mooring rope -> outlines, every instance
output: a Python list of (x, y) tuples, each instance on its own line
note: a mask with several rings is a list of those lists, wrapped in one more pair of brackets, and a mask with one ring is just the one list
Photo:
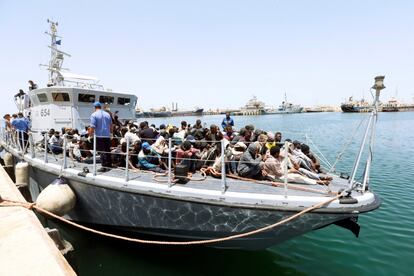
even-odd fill
[(133, 238), (109, 233), (94, 229), (63, 218), (36, 205), (36, 203), (29, 203), (1, 198), (0, 207), (23, 207), (30, 210), (34, 209), (43, 214), (75, 227), (91, 233), (97, 234), (98, 235), (125, 241), (143, 244), (160, 245), (175, 245), (179, 246), (188, 245), (198, 245), (218, 243), (247, 237), (272, 229), (291, 221), (305, 214), (322, 207), (346, 195), (346, 192), (342, 192), (334, 197), (307, 208), (293, 215), (273, 224), (257, 229), (243, 233), (228, 236), (214, 239), (204, 240), (182, 241), (167, 241), (149, 240)]

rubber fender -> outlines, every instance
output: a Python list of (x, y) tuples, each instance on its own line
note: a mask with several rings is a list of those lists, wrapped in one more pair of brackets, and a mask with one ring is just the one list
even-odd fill
[(42, 191), (39, 195), (36, 201), (37, 206), (44, 209), (57, 215), (64, 215), (74, 208), (76, 203), (76, 196), (75, 194), (68, 184), (67, 180), (63, 178), (57, 178)]
[(7, 167), (8, 166), (13, 166), (14, 164), (14, 158), (12, 154), (8, 152), (6, 153), (5, 153), (3, 158), (5, 166)]
[(29, 183), (29, 164), (26, 162), (20, 162), (16, 164), (15, 169), (15, 177), (16, 181), (15, 182), (17, 186), (27, 186)]

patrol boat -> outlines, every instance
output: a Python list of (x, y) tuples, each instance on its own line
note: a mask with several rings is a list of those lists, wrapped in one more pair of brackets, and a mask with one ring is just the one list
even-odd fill
[(277, 109), (268, 109), (264, 110), (264, 114), (268, 115), (271, 114), (285, 114), (302, 113), (304, 108), (302, 106), (298, 105), (294, 105), (294, 104), (287, 101), (286, 92), (285, 95), (285, 99)]
[[(76, 196), (76, 205), (65, 214), (65, 218), (81, 224), (93, 225), (112, 230), (120, 230), (139, 235), (148, 234), (162, 240), (186, 241), (191, 240), (213, 240), (210, 246), (235, 249), (262, 249), (314, 230), (333, 224), (350, 229), (357, 235), (360, 229), (356, 221), (360, 214), (374, 210), (380, 206), (380, 198), (370, 190), (370, 167), (372, 154), (368, 155), (363, 181), (357, 182), (355, 178), (367, 141), (371, 137), (369, 151), (372, 148), (377, 112), (371, 114), (360, 150), (357, 155), (354, 167), (349, 176), (334, 174), (334, 164), (329, 173), (333, 179), (329, 186), (307, 185), (283, 182), (266, 182), (232, 178), (224, 173), (217, 178), (196, 174), (191, 178), (185, 177), (187, 184), (180, 184), (169, 166), (168, 174), (160, 176), (126, 167), (115, 169), (102, 173), (97, 173), (100, 166), (96, 156), (96, 144), (93, 150), (93, 164), (75, 162), (65, 155), (54, 155), (38, 144), (36, 140), (44, 141), (47, 149), (47, 135), (41, 134), (52, 128), (68, 127), (82, 129), (88, 125), (92, 102), (97, 100), (109, 106), (111, 111), (118, 110), (121, 119), (134, 119), (137, 98), (132, 94), (107, 91), (93, 78), (73, 74), (62, 68), (63, 58), (69, 54), (58, 49), (57, 22), (48, 21), (50, 25), (51, 48), (51, 58), (48, 66), (50, 84), (46, 87), (29, 91), (30, 105), (21, 105), (22, 97), (18, 104), (30, 117), (32, 127), (27, 148), (23, 148), (14, 137), (21, 135), (1, 128), (0, 143), (4, 150), (13, 155), (16, 160), (29, 163), (30, 190), (33, 200), (37, 199), (40, 193), (59, 177), (64, 179)], [(375, 84), (377, 103), (380, 91), (384, 88), (383, 77), (378, 77)], [(266, 228), (273, 223), (284, 220), (278, 227)], [(169, 150), (169, 165), (174, 160)], [(222, 154), (222, 172), (226, 162)], [(311, 212), (309, 208), (316, 205), (320, 206)], [(232, 236), (227, 241), (220, 238)], [(68, 145), (65, 138), (63, 148)], [(220, 143), (224, 151), (224, 140)]]

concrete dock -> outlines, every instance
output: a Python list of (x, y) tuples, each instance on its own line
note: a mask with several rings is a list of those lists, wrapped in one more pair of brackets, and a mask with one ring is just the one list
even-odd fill
[[(32, 211), (22, 207), (0, 207), (0, 275), (76, 275), (76, 274), (58, 249), (53, 241), (49, 236), (36, 216)], [(0, 197), (18, 201), (25, 201), (25, 200), (2, 166), (0, 166)]]

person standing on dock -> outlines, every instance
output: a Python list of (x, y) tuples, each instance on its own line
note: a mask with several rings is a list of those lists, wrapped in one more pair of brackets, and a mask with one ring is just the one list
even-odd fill
[(97, 152), (100, 152), (100, 155), (102, 167), (97, 172), (104, 172), (109, 171), (112, 165), (110, 154), (111, 140), (110, 138), (112, 130), (112, 119), (110, 114), (102, 109), (102, 106), (100, 102), (95, 102), (94, 104), (95, 112), (91, 115), (90, 119), (89, 136), (92, 137), (95, 132), (96, 138), (96, 148)]
[(226, 116), (223, 120), (221, 125), (224, 131), (225, 129), (226, 131), (226, 127), (229, 126), (234, 127), (234, 120), (230, 117), (230, 113), (228, 112), (227, 111)]

